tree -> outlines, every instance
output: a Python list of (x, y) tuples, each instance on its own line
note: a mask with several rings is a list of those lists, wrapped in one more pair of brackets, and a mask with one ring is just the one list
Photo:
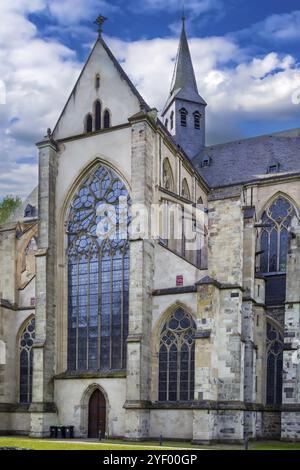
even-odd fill
[(19, 196), (13, 197), (15, 196), (5, 196), (0, 202), (0, 224), (1, 224), (5, 223), (8, 219), (14, 212), (15, 210), (21, 206), (22, 202), (21, 198)]

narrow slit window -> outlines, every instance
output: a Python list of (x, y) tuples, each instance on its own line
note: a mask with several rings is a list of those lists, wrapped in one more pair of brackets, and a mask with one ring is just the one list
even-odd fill
[(197, 113), (194, 113), (194, 127), (196, 130), (200, 130), (201, 126), (201, 116), (199, 112), (195, 112)]
[(174, 113), (173, 110), (170, 116), (170, 125), (172, 131), (174, 127)]
[(104, 128), (107, 129), (111, 127), (111, 121), (110, 112), (107, 110), (105, 110), (104, 115)]
[(99, 100), (98, 99), (95, 105), (95, 130), (97, 131), (101, 130), (101, 104)]
[(181, 126), (183, 127), (187, 127), (187, 119), (188, 113), (186, 109), (182, 108), (180, 111), (180, 118)]
[(100, 82), (101, 84), (100, 78), (100, 74), (97, 74), (95, 80), (95, 87), (97, 91), (100, 87)]
[(93, 130), (93, 118), (91, 114), (89, 114), (86, 118), (86, 133), (91, 133)]

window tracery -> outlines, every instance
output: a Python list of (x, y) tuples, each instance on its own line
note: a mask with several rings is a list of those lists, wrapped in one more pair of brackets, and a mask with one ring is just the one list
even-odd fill
[(168, 319), (161, 331), (160, 339), (159, 360), (159, 401), (189, 401), (194, 399), (195, 351), (195, 340), (196, 326), (190, 315), (181, 308), (178, 308)]

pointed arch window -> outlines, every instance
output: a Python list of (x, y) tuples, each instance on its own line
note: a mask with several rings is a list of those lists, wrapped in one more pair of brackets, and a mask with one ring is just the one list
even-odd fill
[(166, 190), (174, 192), (174, 179), (172, 170), (168, 158), (166, 158), (163, 163), (163, 186)]
[(180, 122), (182, 127), (187, 127), (187, 121), (188, 111), (184, 108), (183, 108), (179, 111), (180, 115)]
[(260, 248), (261, 252), (260, 263), (260, 271), (265, 273), (278, 272), (285, 272), (286, 270), (287, 253), (288, 245), (288, 231), (291, 224), (292, 220), (296, 215), (295, 207), (285, 198), (283, 196), (279, 196), (264, 212), (262, 218), (262, 228), (260, 236)]
[[(129, 288), (129, 243), (126, 237), (129, 223), (127, 209), (130, 204), (130, 198), (125, 185), (113, 170), (100, 165), (84, 180), (74, 197), (71, 205), (68, 226), (68, 365), (69, 371), (122, 370), (126, 369), (126, 340), (128, 333)], [(109, 212), (105, 207), (109, 203)], [(121, 197), (122, 205), (118, 205)]]
[(26, 326), (20, 338), (19, 350), (20, 356), (20, 372), (19, 370), (20, 386), (19, 384), (20, 394), (19, 399), (21, 404), (30, 404), (32, 401), (32, 390), (33, 368), (33, 345), (35, 337), (35, 319), (33, 318)]
[(196, 111), (194, 114), (194, 128), (198, 130), (200, 130), (201, 124), (201, 116), (200, 112)]
[(86, 118), (85, 127), (86, 133), (91, 133), (93, 130), (93, 118), (91, 114), (88, 114)]
[(95, 104), (95, 130), (97, 131), (101, 130), (101, 103), (98, 99)]
[(100, 79), (100, 74), (97, 74), (95, 80), (95, 87), (97, 91), (100, 87), (100, 82), (101, 84)]
[(185, 177), (182, 182), (182, 197), (183, 197), (190, 200), (191, 198), (191, 196), (187, 180), (186, 179)]
[(282, 386), (283, 382), (282, 378), (283, 372), (283, 349), (284, 341), (282, 333), (272, 323), (268, 322), (267, 325), (267, 400), (267, 404), (272, 405), (278, 405), (282, 403)]
[(109, 110), (105, 110), (104, 115), (104, 128), (107, 129), (111, 127), (111, 118)]
[(162, 328), (160, 338), (159, 361), (159, 401), (190, 401), (194, 399), (195, 366), (195, 342), (196, 326), (191, 316), (179, 307), (169, 318)]

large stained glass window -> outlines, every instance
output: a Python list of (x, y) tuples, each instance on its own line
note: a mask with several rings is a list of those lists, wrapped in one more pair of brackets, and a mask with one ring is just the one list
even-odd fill
[(70, 371), (122, 370), (126, 368), (126, 339), (128, 335), (129, 281), (129, 245), (127, 234), (129, 221), (128, 208), (130, 201), (126, 186), (112, 170), (100, 165), (92, 174), (88, 176), (80, 187), (72, 202), (68, 226), (68, 365)]
[(271, 323), (267, 323), (267, 404), (282, 404), (282, 390), (283, 358), (283, 346), (284, 342), (282, 333)]
[(27, 325), (22, 334), (20, 341), (20, 395), (19, 399), (21, 404), (30, 404), (32, 401), (32, 389), (33, 367), (33, 344), (35, 336), (35, 319), (33, 318)]
[(286, 199), (280, 195), (273, 203), (263, 214), (262, 219), (262, 230), (260, 238), (260, 248), (262, 252), (260, 260), (260, 271), (264, 273), (285, 272), (286, 270), (287, 253), (288, 245), (288, 230), (291, 224), (292, 219), (296, 214), (295, 210), (291, 203)]
[(185, 312), (182, 308), (178, 308), (169, 318), (163, 327), (161, 333), (159, 355), (159, 401), (189, 401), (194, 399), (195, 352), (195, 340), (196, 326), (190, 315)]

